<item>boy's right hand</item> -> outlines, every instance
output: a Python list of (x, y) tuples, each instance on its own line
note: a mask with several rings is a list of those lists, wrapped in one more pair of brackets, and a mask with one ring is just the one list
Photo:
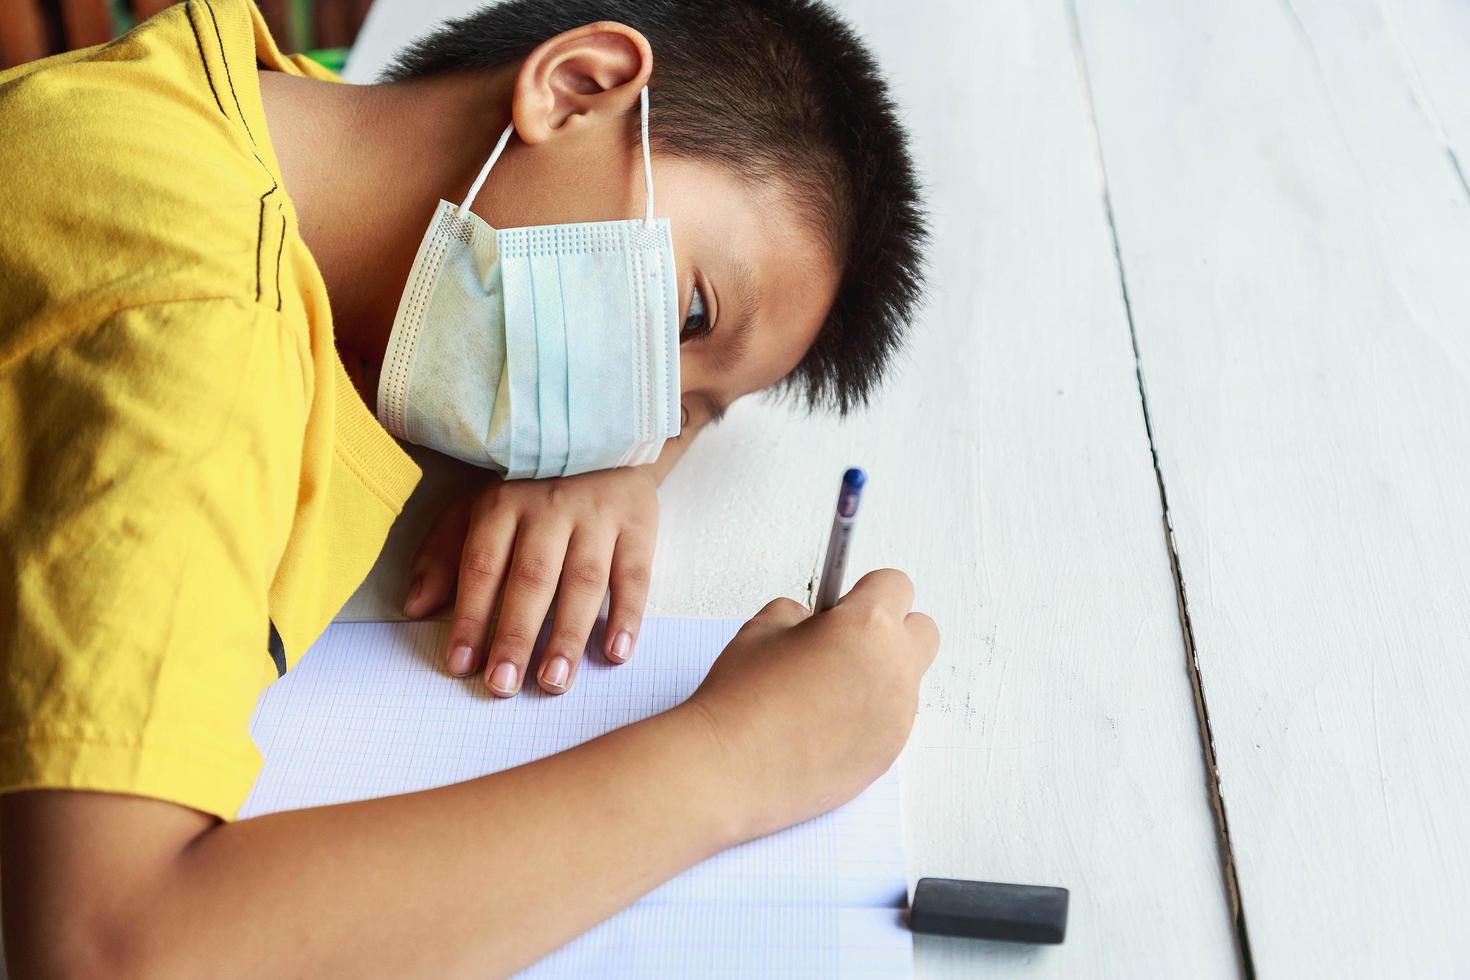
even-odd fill
[(806, 820), (848, 801), (889, 768), (905, 744), (915, 716), (919, 682), (936, 655), (939, 641), (938, 628), (928, 616), (911, 611), (915, 590), (904, 573), (887, 568), (866, 574), (833, 609), (816, 615), (788, 598), (770, 602), (735, 635), (686, 706), (707, 718), (739, 796), (751, 804), (743, 838), (753, 838)]

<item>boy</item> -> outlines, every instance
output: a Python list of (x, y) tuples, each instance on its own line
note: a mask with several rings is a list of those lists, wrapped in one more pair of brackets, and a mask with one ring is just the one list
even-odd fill
[[(458, 593), (446, 665), (512, 697), (524, 682), (536, 627), (560, 594), (537, 683), (565, 691), (607, 584), (614, 594), (605, 654), (616, 663), (632, 656), (652, 545), (653, 483), (678, 458), (681, 442), (739, 396), (784, 382), (840, 410), (867, 398), (914, 303), (922, 229), (903, 139), (868, 55), (832, 15), (805, 0), (511, 2), (457, 22), (410, 49), (383, 86), (345, 87), (278, 51), (248, 0), (187, 0), (115, 43), (0, 74), (0, 172), (7, 174), (10, 222), (0, 241), (0, 651), (0, 776), (6, 954), (16, 972), (79, 975), (359, 972), (506, 973), (524, 966), (714, 851), (810, 817), (850, 798), (891, 763), (905, 740), (937, 635), (900, 572), (868, 574), (835, 610), (812, 617), (790, 600), (773, 601), (740, 632), (688, 704), (538, 763), (438, 790), (231, 822), (260, 765), (246, 729), (259, 690), (300, 656), (365, 574), (418, 473), (389, 431), (509, 476), (444, 520), (426, 548), (408, 612), (420, 615)], [(498, 628), (489, 636), (490, 608), (503, 592)]]

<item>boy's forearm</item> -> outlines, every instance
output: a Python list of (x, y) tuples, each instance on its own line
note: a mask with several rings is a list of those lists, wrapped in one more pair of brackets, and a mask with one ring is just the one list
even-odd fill
[(449, 787), (352, 804), (281, 813), (218, 827), (200, 836), (131, 900), (134, 914), (125, 935), (137, 961), (119, 965), (149, 975), (363, 975), (500, 975), (524, 967), (686, 868), (738, 840), (744, 831), (717, 746), (698, 712), (679, 708), (539, 762)]

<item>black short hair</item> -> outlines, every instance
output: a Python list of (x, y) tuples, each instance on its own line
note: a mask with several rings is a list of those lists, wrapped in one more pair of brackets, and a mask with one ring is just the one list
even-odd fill
[(595, 21), (619, 21), (645, 34), (655, 55), (649, 91), (658, 122), (650, 135), (659, 150), (680, 157), (715, 161), (756, 184), (781, 180), (806, 208), (832, 248), (840, 274), (835, 302), (813, 345), (786, 383), (813, 407), (832, 407), (843, 413), (867, 402), (902, 340), (921, 295), (926, 225), (904, 132), (874, 60), (858, 36), (824, 4), (813, 0), (507, 0), (448, 23), (408, 47), (383, 74), (387, 81), (492, 68), (518, 61), (551, 36)]

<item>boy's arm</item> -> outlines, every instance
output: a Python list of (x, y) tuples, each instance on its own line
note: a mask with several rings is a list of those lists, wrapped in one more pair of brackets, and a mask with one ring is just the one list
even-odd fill
[(675, 710), (539, 762), (445, 788), (357, 803), (275, 814), (231, 824), (165, 801), (100, 793), (31, 790), (3, 800), (4, 933), (10, 967), (16, 976), (422, 975), (502, 975), (525, 966), (685, 868), (735, 841), (742, 832), (708, 725), (694, 712)]
[(936, 654), (938, 637), (932, 620), (911, 610), (914, 589), (903, 575), (887, 570), (866, 575), (834, 609), (814, 616), (791, 600), (775, 600), (740, 630), (687, 704), (538, 762), (448, 787), (357, 803), (275, 814), (230, 824), (168, 802), (101, 793), (36, 790), (0, 797), (0, 860), (7, 961), (17, 976), (502, 975), (522, 968), (695, 862), (731, 844), (810, 818), (853, 797), (892, 763), (912, 726), (920, 678)]
[(415, 555), (405, 614), (417, 619), (454, 600), (454, 615), (444, 653), (444, 664), (454, 674), (481, 672), (488, 687), (505, 697), (515, 693), (528, 681), (532, 647), (555, 596), (554, 630), (534, 681), (551, 694), (570, 688), (606, 593), (612, 593), (601, 651), (611, 662), (626, 662), (633, 653), (646, 602), (658, 522), (657, 488), (703, 426), (696, 421), (666, 443), (656, 462), (640, 467), (601, 471), (567, 478), (508, 481), (493, 480), (444, 509)]

